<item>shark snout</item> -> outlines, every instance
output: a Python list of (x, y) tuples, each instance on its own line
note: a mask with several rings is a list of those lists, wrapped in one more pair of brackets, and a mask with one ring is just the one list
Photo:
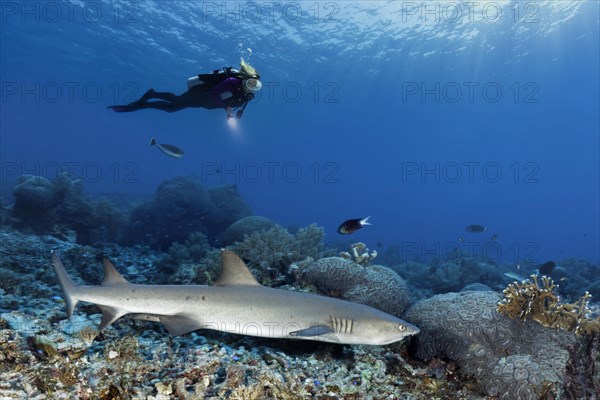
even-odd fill
[(405, 322), (402, 325), (404, 326), (404, 330), (403, 332), (405, 336), (414, 335), (418, 334), (420, 331), (421, 330), (417, 327), (409, 323)]

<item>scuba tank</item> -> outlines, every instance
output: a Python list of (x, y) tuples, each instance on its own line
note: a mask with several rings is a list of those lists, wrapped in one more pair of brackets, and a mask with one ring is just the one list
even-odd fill
[(210, 74), (202, 74), (193, 76), (188, 78), (187, 82), (188, 90), (195, 86), (207, 84), (211, 87), (229, 77), (234, 76), (239, 76), (241, 72), (236, 69), (231, 67), (225, 67), (221, 70), (215, 70)]
[(204, 84), (204, 81), (200, 79), (200, 75), (196, 75), (187, 79), (187, 85), (188, 89), (190, 89), (195, 86)]

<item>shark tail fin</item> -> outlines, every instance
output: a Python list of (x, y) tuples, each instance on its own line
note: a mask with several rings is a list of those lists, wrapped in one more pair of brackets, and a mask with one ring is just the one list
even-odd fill
[(157, 142), (156, 141), (154, 137), (152, 137), (150, 142), (150, 146), (152, 146), (156, 145)]
[(79, 300), (77, 293), (77, 287), (78, 287), (68, 274), (57, 254), (53, 250), (52, 255), (52, 263), (60, 285), (62, 289), (68, 318), (71, 318), (75, 307)]

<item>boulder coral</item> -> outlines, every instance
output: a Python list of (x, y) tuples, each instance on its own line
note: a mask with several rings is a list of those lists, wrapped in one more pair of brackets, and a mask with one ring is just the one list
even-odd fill
[(21, 178), (21, 182), (13, 188), (14, 203), (12, 207), (12, 217), (17, 228), (32, 231), (38, 234), (50, 234), (71, 230), (75, 232), (77, 242), (81, 244), (90, 244), (97, 241), (116, 240), (119, 235), (124, 224), (124, 215), (110, 202), (105, 200), (95, 201), (85, 195), (82, 181), (65, 174), (60, 174), (52, 181), (40, 176), (26, 175)]
[[(575, 334), (545, 327), (533, 321), (523, 321), (507, 317), (497, 311), (497, 304), (501, 297), (498, 293), (487, 291), (439, 294), (413, 305), (404, 316), (406, 320), (419, 326), (421, 330), (411, 344), (413, 353), (420, 359), (429, 360), (435, 357), (444, 357), (457, 362), (465, 376), (473, 375), (481, 384), (483, 391), (500, 399), (537, 399), (545, 395), (562, 396), (565, 391), (564, 382), (569, 380), (569, 365), (577, 364), (576, 359), (584, 352), (578, 352), (578, 339)], [(585, 377), (576, 381), (586, 382)]]
[(234, 221), (251, 213), (250, 207), (242, 198), (235, 186), (231, 186), (209, 189), (204, 188), (198, 180), (192, 177), (184, 177), (180, 176), (163, 182), (158, 188), (153, 199), (138, 206), (131, 213), (129, 227), (124, 237), (124, 243), (129, 245), (141, 243), (147, 244), (153, 247), (167, 249), (173, 242), (183, 242), (193, 232), (205, 233), (211, 242)]
[(246, 236), (254, 232), (265, 231), (277, 226), (275, 222), (267, 218), (259, 216), (247, 216), (236, 221), (229, 226), (221, 236), (221, 243), (224, 245), (229, 245), (238, 242), (242, 242)]
[(305, 282), (314, 285), (324, 294), (371, 306), (400, 317), (410, 304), (410, 295), (408, 285), (398, 274), (386, 267), (377, 265), (363, 266), (341, 257), (329, 257), (323, 258), (303, 267), (300, 272), (301, 279)]

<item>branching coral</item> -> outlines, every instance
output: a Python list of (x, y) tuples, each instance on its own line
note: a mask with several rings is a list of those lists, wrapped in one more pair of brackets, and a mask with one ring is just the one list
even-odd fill
[(378, 254), (376, 250), (370, 252), (366, 245), (362, 242), (358, 242), (351, 245), (351, 252), (342, 252), (338, 255), (342, 258), (350, 260), (356, 263), (364, 266), (369, 265), (372, 260), (376, 258)]
[(235, 252), (246, 261), (255, 274), (256, 278), (262, 283), (268, 285), (279, 285), (289, 282), (291, 278), (288, 270), (290, 265), (294, 262), (302, 260), (309, 256), (315, 258), (322, 257), (324, 230), (313, 224), (298, 230), (295, 235), (290, 234), (287, 230), (278, 225), (267, 230), (254, 232), (245, 236), (243, 242), (237, 242), (228, 248)]
[(498, 305), (498, 311), (510, 317), (524, 320), (531, 319), (547, 327), (557, 328), (578, 334), (600, 333), (600, 319), (593, 320), (588, 317), (590, 310), (588, 306), (591, 295), (587, 292), (576, 303), (562, 303), (556, 291), (558, 287), (550, 277), (542, 276), (540, 286), (537, 275), (531, 275), (531, 280), (527, 280), (520, 283), (516, 282), (510, 284), (504, 291), (505, 298)]

